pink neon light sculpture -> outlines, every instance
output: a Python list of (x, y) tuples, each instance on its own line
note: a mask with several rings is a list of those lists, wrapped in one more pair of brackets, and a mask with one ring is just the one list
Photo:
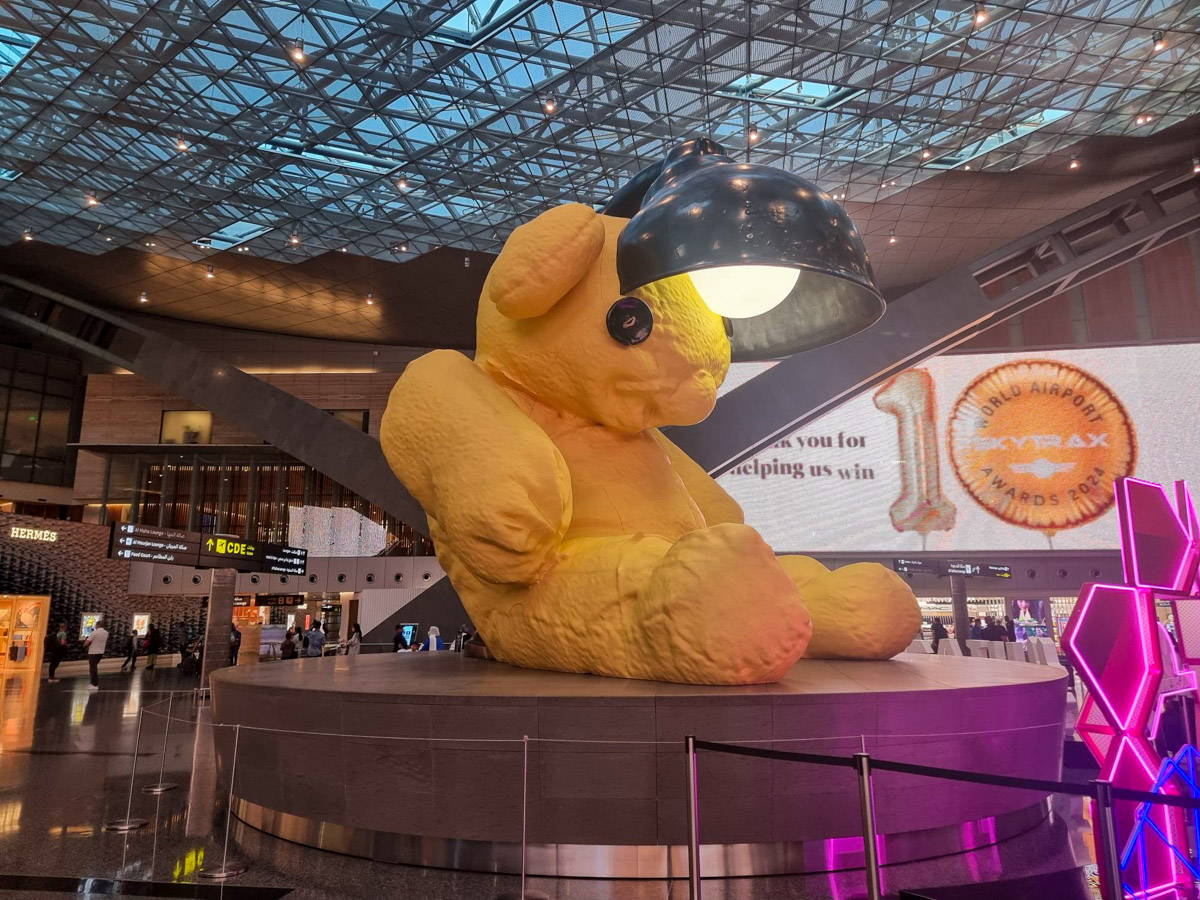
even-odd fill
[[(1115, 483), (1126, 585), (1085, 584), (1063, 635), (1063, 645), (1090, 693), (1081, 710), (1076, 731), (1102, 766), (1101, 777), (1119, 787), (1147, 791), (1154, 789), (1163, 760), (1151, 741), (1159, 726), (1165, 696), (1197, 691), (1195, 674), (1176, 665), (1173, 650), (1161, 640), (1154, 607), (1156, 594), (1170, 595), (1177, 604), (1200, 601), (1188, 598), (1196, 584), (1200, 529), (1189, 492), (1183, 482), (1176, 482), (1177, 510), (1160, 484), (1124, 477)], [(1123, 897), (1157, 897), (1183, 900), (1192, 896), (1191, 874), (1172, 848), (1186, 845), (1185, 818), (1180, 808), (1154, 806), (1146, 815), (1163, 840), (1143, 845), (1137, 868), (1126, 871)], [(1123, 800), (1116, 805), (1119, 844), (1124, 847), (1134, 834), (1136, 805)]]

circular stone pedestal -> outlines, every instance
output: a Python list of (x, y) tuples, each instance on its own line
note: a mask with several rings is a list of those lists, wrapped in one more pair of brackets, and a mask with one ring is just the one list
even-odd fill
[[(298, 660), (221, 670), (212, 677), (214, 721), (241, 725), (234, 810), (246, 824), (288, 840), (341, 853), (400, 863), (519, 873), (524, 809), (529, 874), (565, 877), (683, 877), (686, 873), (684, 737), (845, 756), (865, 748), (873, 757), (982, 772), (1051, 779), (1060, 776), (1066, 679), (1064, 669), (998, 660), (906, 654), (888, 662), (802, 661), (779, 684), (743, 687), (689, 686), (525, 670), (445, 652)], [(863, 865), (858, 796), (853, 770), (701, 752), (698, 764), (703, 873), (708, 876), (834, 871)], [(927, 858), (991, 844), (1036, 826), (1047, 814), (1045, 795), (878, 772), (873, 783), (884, 864)], [(232, 729), (217, 730), (220, 765), (227, 773), (233, 748)]]

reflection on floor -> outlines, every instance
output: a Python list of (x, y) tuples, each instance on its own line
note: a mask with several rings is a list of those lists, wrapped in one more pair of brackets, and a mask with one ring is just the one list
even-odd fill
[[(192, 680), (161, 666), (153, 672), (102, 676), (100, 692), (88, 693), (86, 677), (71, 677), (52, 685), (17, 677), (5, 680), (0, 693), (0, 897), (27, 898), (75, 897), (100, 892), (153, 897), (222, 895), (195, 887), (201, 865), (219, 863), (224, 851), (224, 810), (211, 771), (192, 779), (192, 759), (198, 745), (196, 719), (206, 719), (191, 700)], [(228, 882), (227, 900), (403, 897), (487, 900), (506, 892), (519, 893), (519, 878), (403, 867), (347, 858), (293, 845), (237, 824), (230, 835), (230, 857), (249, 861), (249, 871)], [(911, 890), (918, 896), (966, 898), (970, 895), (933, 893), (938, 886), (989, 883), (1031, 875), (1073, 870), (1091, 863), (1090, 836), (1077, 798), (1056, 798), (1051, 817), (1035, 830), (1002, 844), (966, 855), (885, 868), (884, 887), (890, 898)], [(860, 873), (816, 876), (756, 878), (704, 882), (703, 900), (849, 900), (866, 895)], [(559, 900), (682, 900), (687, 897), (687, 882), (529, 879), (527, 887)], [(150, 819), (150, 828), (128, 834), (104, 832), (104, 823), (125, 818), (128, 806), (133, 817)], [(1090, 892), (1041, 894), (1027, 882), (1015, 897), (1087, 900)], [(158, 780), (159, 767), (180, 788), (157, 796), (142, 793), (140, 788)], [(145, 721), (136, 759), (138, 788), (130, 806), (129, 779), (141, 713)], [(163, 759), (163, 732), (167, 700), (175, 690), (173, 723)], [(313, 759), (313, 777), (319, 779), (323, 766), (337, 763)], [(932, 783), (928, 797), (914, 796), (914, 804), (934, 798), (937, 788)]]

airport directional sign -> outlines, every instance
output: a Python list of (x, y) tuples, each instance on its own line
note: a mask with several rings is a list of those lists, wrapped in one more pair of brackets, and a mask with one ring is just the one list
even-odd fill
[(129, 523), (114, 523), (110, 533), (109, 558), (133, 561), (194, 566), (200, 549), (202, 535), (198, 532)]

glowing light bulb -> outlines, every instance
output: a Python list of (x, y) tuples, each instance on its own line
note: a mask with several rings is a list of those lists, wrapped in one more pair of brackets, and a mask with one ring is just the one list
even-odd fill
[(139, 298), (141, 303), (147, 303), (148, 301), (147, 291), (142, 291)]
[(543, 102), (543, 109), (545, 113), (552, 114), (556, 111), (557, 105), (554, 98), (546, 98)]
[(95, 206), (99, 204), (98, 198), (94, 195), (88, 195), (85, 200), (85, 204), (90, 207)]
[(189, 145), (184, 139), (180, 138), (176, 140), (175, 146), (176, 150), (180, 152), (187, 152), (189, 149)]
[(306, 55), (302, 41), (296, 41), (288, 53), (296, 63), (303, 63), (306, 59)]
[(1081, 166), (1076, 156), (1072, 156), (1070, 160), (1069, 167), (1072, 170), (1078, 169)]
[(988, 20), (988, 15), (986, 10), (982, 4), (976, 5), (973, 21), (975, 26), (983, 26)]
[(366, 296), (366, 303), (368, 306), (373, 305), (374, 300), (372, 292), (368, 292)]
[(710, 310), (719, 315), (729, 318), (749, 318), (766, 313), (784, 301), (794, 288), (799, 278), (799, 270), (781, 266), (757, 265), (733, 265), (697, 270), (689, 273), (693, 284)]
[(1153, 34), (1153, 48), (1156, 53), (1165, 50), (1167, 46), (1164, 33), (1161, 31), (1155, 31)]
[(215, 276), (214, 265), (208, 265), (206, 269), (206, 278), (213, 279)]
[(33, 241), (33, 234), (31, 230), (27, 228), (23, 230), (22, 236), (23, 241)]
[(1194, 156), (1192, 161), (1193, 169), (1192, 168), (1193, 174), (1200, 174), (1200, 156)]
[(889, 244), (896, 244), (897, 240), (894, 229), (889, 232)]
[(926, 149), (922, 151), (922, 159), (929, 159), (932, 155), (930, 150)]
[(292, 245), (298, 245), (300, 242), (300, 237), (296, 234), (292, 234), (289, 239), (289, 243)]
[(756, 143), (760, 138), (760, 134), (756, 126), (757, 125), (752, 125), (748, 131), (748, 139), (750, 143)]
[(399, 252), (404, 253), (408, 251), (408, 247), (407, 243), (401, 243), (399, 246)]
[(397, 182), (397, 186), (399, 190), (404, 191), (408, 190), (409, 186), (408, 180), (405, 175), (401, 175)]

